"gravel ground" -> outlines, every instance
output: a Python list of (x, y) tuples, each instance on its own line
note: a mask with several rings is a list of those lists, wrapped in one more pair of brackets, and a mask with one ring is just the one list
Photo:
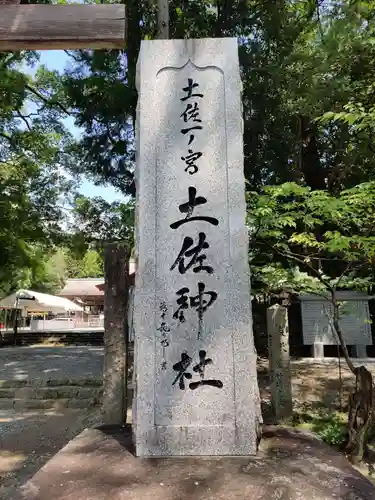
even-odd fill
[(100, 423), (100, 413), (98, 408), (88, 413), (87, 410), (79, 410), (67, 409), (60, 411), (49, 411), (45, 410), (35, 411), (24, 411), (0, 410), (0, 500), (13, 500), (16, 490), (30, 478), (56, 453), (74, 437), (86, 428)]

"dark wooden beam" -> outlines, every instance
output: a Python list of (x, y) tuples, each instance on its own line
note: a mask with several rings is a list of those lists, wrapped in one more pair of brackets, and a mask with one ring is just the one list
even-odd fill
[(0, 5), (0, 51), (74, 49), (92, 48), (97, 49), (111, 48), (116, 49), (124, 48), (126, 36), (125, 29), (125, 8), (124, 4), (98, 5), (39, 5)]

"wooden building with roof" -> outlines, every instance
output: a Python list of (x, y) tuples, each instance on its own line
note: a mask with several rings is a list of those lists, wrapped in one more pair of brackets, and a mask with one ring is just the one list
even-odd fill
[(104, 308), (104, 291), (99, 289), (98, 286), (104, 283), (103, 278), (75, 278), (73, 279), (67, 279), (64, 287), (57, 295), (71, 300), (84, 307), (85, 311), (92, 314), (100, 314)]
[[(73, 301), (84, 308), (86, 312), (94, 315), (102, 313), (104, 309), (104, 278), (75, 278), (73, 279), (67, 279), (64, 287), (57, 295)], [(132, 259), (129, 263), (129, 284), (131, 287), (134, 283), (135, 273), (135, 263)]]

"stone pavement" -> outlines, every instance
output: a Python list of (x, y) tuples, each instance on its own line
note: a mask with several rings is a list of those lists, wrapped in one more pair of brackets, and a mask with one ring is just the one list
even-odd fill
[[(104, 348), (95, 346), (28, 346), (26, 347), (14, 347), (0, 348), (0, 380), (38, 380), (42, 381), (47, 379), (51, 380), (84, 378), (102, 380)], [(318, 367), (325, 372), (328, 364), (331, 368), (337, 369), (337, 360), (332, 358), (317, 361), (312, 358), (304, 358), (291, 361), (292, 369), (302, 371)], [(363, 363), (375, 374), (375, 359), (368, 358), (364, 360), (353, 360), (355, 365)], [(261, 360), (259, 367), (268, 367), (268, 360)], [(344, 364), (343, 370), (347, 369)]]
[(86, 378), (87, 379), (97, 379), (101, 380), (103, 368), (103, 357), (104, 351), (102, 347), (81, 346), (43, 347), (12, 347), (0, 349), (0, 380), (46, 380)]
[(98, 408), (88, 410), (77, 410), (73, 409), (21, 411), (0, 409), (0, 500), (14, 500), (17, 489), (29, 479), (52, 457), (65, 445), (85, 428), (100, 423), (100, 412)]
[(201, 458), (136, 459), (132, 453), (130, 428), (103, 428), (87, 429), (71, 442), (52, 459), (24, 486), (13, 500), (130, 500), (188, 500), (192, 499), (207, 500), (375, 500), (375, 487), (349, 464), (346, 459), (311, 435), (289, 429), (266, 428), (259, 457), (250, 459), (243, 457)]

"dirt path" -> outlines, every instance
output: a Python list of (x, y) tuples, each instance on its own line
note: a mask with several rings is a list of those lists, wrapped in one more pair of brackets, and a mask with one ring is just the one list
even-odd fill
[(74, 437), (87, 427), (94, 425), (100, 421), (99, 410), (93, 410), (89, 413), (85, 410), (78, 410), (67, 409), (60, 411), (49, 411), (45, 410), (35, 411), (26, 411), (0, 410), (0, 499), (5, 500), (12, 500), (15, 496), (16, 489), (31, 477), (56, 453)]
[[(343, 359), (339, 367), (338, 359), (328, 358), (322, 360), (316, 361), (310, 358), (304, 358), (300, 360), (292, 360), (291, 365), (292, 387), (292, 392), (294, 403), (311, 405), (312, 407), (319, 406), (329, 409), (338, 409), (341, 405), (345, 408), (348, 402), (348, 398), (354, 387), (355, 379)], [(264, 404), (270, 400), (270, 389), (268, 373), (268, 360), (262, 358), (258, 364), (258, 380), (261, 397)], [(375, 381), (375, 359), (357, 360), (353, 359), (354, 365), (359, 367), (362, 363), (371, 372)], [(340, 370), (341, 376), (342, 387), (340, 392)]]

